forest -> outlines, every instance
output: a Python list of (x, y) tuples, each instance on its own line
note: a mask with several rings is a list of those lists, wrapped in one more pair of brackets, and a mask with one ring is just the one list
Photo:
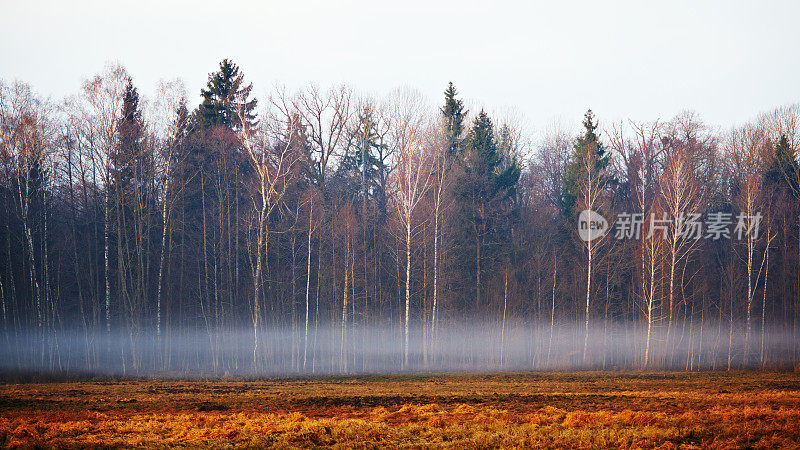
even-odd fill
[[(7, 372), (150, 374), (286, 374), (548, 369), (722, 369), (794, 367), (800, 360), (800, 104), (753, 112), (751, 122), (720, 130), (690, 110), (662, 120), (608, 123), (587, 109), (578, 128), (552, 126), (535, 139), (521, 121), (468, 108), (452, 82), (431, 103), (409, 87), (378, 98), (343, 84), (325, 89), (313, 84), (294, 92), (277, 85), (258, 99), (242, 68), (226, 58), (209, 75), (199, 97), (186, 93), (180, 80), (161, 81), (151, 99), (141, 95), (133, 77), (120, 64), (109, 64), (65, 99), (44, 98), (25, 82), (5, 80), (0, 83), (0, 368)], [(582, 239), (586, 210), (604, 219), (605, 234)]]

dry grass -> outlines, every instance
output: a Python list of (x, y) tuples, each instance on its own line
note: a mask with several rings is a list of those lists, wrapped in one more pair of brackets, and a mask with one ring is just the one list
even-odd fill
[(573, 448), (628, 447), (690, 448), (709, 447), (800, 448), (800, 375), (788, 373), (697, 374), (535, 373), (531, 374), (414, 376), (349, 378), (197, 381), (154, 380), (102, 382), (72, 382), (0, 385), (0, 446), (18, 447), (155, 446), (230, 447), (342, 447), (346, 448), (425, 447), (475, 448), (496, 447), (569, 447)]

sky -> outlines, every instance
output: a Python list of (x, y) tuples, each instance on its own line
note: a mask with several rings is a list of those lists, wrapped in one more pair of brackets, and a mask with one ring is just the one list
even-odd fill
[(800, 34), (797, 30), (800, 2), (794, 1), (519, 1), (279, 1), (84, 1), (0, 0), (0, 77), (7, 82), (20, 79), (31, 84), (38, 93), (56, 99), (78, 92), (82, 80), (102, 70), (106, 63), (116, 61), (126, 66), (143, 95), (154, 94), (158, 79), (182, 78), (192, 102), (199, 102), (199, 92), (222, 58), (231, 58), (241, 67), (258, 97), (264, 97), (277, 82), (293, 90), (312, 82), (325, 86), (343, 82), (377, 97), (404, 85), (418, 89), (433, 103), (439, 104), (448, 81), (453, 81), (471, 109), (483, 107), (490, 111), (517, 111), (534, 130), (541, 130), (556, 121), (578, 125), (585, 110), (592, 107), (601, 122), (666, 120), (686, 109), (693, 110), (714, 127), (729, 128), (775, 107), (800, 101)]

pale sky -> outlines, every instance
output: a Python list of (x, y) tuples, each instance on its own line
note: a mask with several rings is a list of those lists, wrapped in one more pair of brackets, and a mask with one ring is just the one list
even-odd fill
[(77, 92), (83, 79), (101, 70), (107, 61), (124, 63), (142, 93), (152, 94), (159, 79), (183, 78), (192, 104), (199, 102), (199, 90), (222, 58), (229, 57), (238, 63), (260, 98), (277, 82), (296, 88), (313, 81), (323, 86), (344, 81), (359, 90), (381, 96), (402, 85), (416, 88), (438, 105), (447, 82), (452, 80), (470, 105), (485, 105), (488, 110), (517, 109), (538, 129), (558, 118), (578, 125), (584, 111), (591, 106), (603, 124), (630, 118), (637, 120), (668, 119), (685, 108), (695, 110), (709, 123), (726, 129), (774, 107), (800, 101), (800, 1), (617, 1), (478, 2), (464, 1), (264, 1), (76, 1), (0, 0), (0, 77), (7, 82), (17, 79), (30, 83), (41, 94), (55, 99)]

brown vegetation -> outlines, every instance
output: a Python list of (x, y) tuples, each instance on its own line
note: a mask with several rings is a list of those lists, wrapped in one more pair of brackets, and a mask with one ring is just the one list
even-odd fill
[(599, 373), (546, 373), (494, 375), (399, 376), (351, 378), (190, 381), (151, 380), (6, 384), (0, 386), (0, 445), (13, 447), (138, 446), (265, 447), (447, 447), (454, 448), (495, 447), (659, 447), (668, 448), (723, 447), (800, 447), (800, 375), (787, 373), (643, 373), (621, 374)]

